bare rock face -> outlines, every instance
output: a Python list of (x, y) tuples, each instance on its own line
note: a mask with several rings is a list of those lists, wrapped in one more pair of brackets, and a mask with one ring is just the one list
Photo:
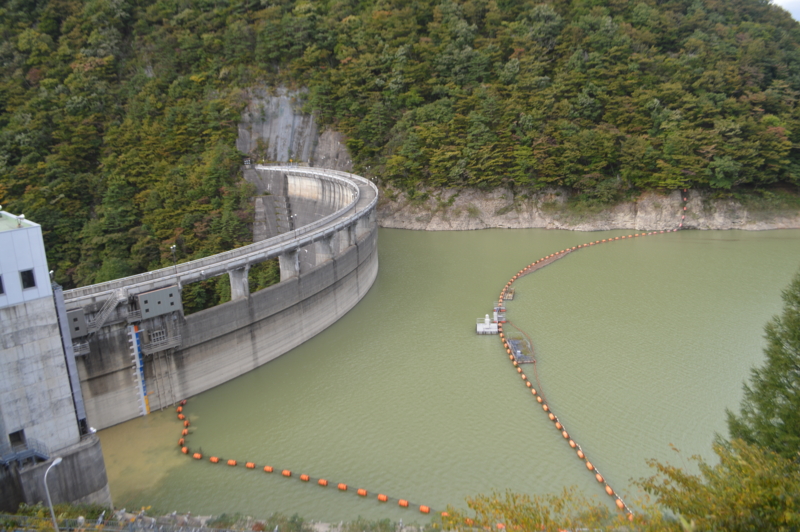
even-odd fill
[(344, 136), (340, 133), (330, 130), (320, 132), (314, 114), (304, 114), (301, 110), (303, 91), (290, 91), (284, 88), (253, 88), (248, 91), (248, 103), (239, 125), (236, 146), (239, 150), (250, 155), (256, 162), (295, 162), (307, 165), (347, 171), (352, 170), (352, 162), (346, 148)]
[(664, 230), (677, 228), (682, 223), (684, 228), (701, 229), (730, 229), (761, 230), (787, 228), (800, 228), (800, 212), (750, 212), (738, 202), (731, 200), (710, 200), (707, 194), (690, 190), (685, 212), (681, 194), (677, 191), (666, 194), (648, 192), (630, 202), (621, 203), (601, 210), (575, 211), (567, 206), (568, 191), (555, 189), (533, 194), (515, 194), (506, 188), (489, 191), (443, 189), (429, 191), (412, 199), (403, 193), (391, 188), (385, 188), (378, 208), (379, 222), (382, 227), (424, 230), (468, 230), (490, 228), (539, 228), (593, 231), (616, 229), (645, 230)]

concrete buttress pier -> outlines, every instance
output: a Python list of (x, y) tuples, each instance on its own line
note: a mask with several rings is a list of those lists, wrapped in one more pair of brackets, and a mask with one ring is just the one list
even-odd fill
[[(341, 171), (295, 166), (246, 166), (245, 178), (257, 188), (256, 208), (263, 221), (256, 227), (254, 244), (220, 254), (139, 275), (64, 292), (67, 314), (76, 325), (72, 340), (87, 417), (95, 428), (104, 428), (142, 415), (226, 382), (280, 356), (327, 328), (356, 305), (373, 284), (378, 272), (376, 207), (378, 191), (374, 184), (364, 178)], [(231, 301), (184, 317), (179, 294), (182, 286), (220, 275), (228, 275), (231, 282)], [(278, 257), (281, 282), (250, 294), (247, 272), (252, 265)]]

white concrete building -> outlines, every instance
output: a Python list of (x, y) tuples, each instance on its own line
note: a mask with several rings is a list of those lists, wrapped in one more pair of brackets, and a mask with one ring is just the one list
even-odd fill
[[(100, 453), (99, 469), (92, 472), (93, 477), (88, 483), (80, 478), (74, 478), (57, 490), (62, 501), (84, 500), (101, 502), (109, 498), (104, 466), (97, 438), (89, 433), (82, 438), (78, 412), (84, 412), (79, 388), (76, 396), (70, 381), (70, 362), (74, 366), (68, 329), (62, 330), (54, 297), (54, 286), (60, 298), (60, 287), (51, 284), (40, 225), (0, 210), (0, 503), (0, 509), (13, 509), (21, 502), (37, 502), (41, 495), (41, 470), (53, 457), (62, 456), (67, 466), (77, 466), (88, 459), (95, 462)], [(65, 332), (70, 351), (67, 357), (61, 332)]]

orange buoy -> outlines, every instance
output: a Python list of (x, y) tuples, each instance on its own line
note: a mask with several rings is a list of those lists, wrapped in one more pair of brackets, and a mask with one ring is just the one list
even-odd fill
[(184, 420), (185, 418), (186, 417), (182, 414), (178, 414), (178, 416), (177, 416), (179, 420)]
[(263, 469), (265, 473), (272, 473), (274, 470), (275, 469), (271, 466), (265, 466)]
[(591, 471), (595, 470), (594, 469), (594, 467), (592, 463), (588, 461), (586, 463), (587, 470), (588, 468)]
[(522, 373), (522, 369), (517, 366), (517, 369), (518, 373)]
[(522, 381), (523, 380), (527, 380), (527, 378), (525, 374), (521, 374)]
[(576, 443), (572, 440), (571, 441), (570, 439), (569, 444), (571, 448), (575, 448), (576, 447)]
[(181, 413), (183, 409), (181, 406), (179, 406), (176, 408), (176, 412), (178, 413)]
[(509, 355), (509, 359), (513, 361), (514, 360), (514, 356), (513, 355)]
[(200, 453), (194, 453), (193, 456), (194, 459), (198, 460), (202, 459), (202, 454)]
[(343, 483), (339, 483), (337, 487), (338, 489), (342, 491), (346, 491), (347, 489), (347, 485)]
[(219, 462), (219, 458), (215, 456), (211, 456), (209, 459), (210, 462), (215, 464)]
[(306, 482), (308, 482), (310, 479), (309, 475), (305, 474), (301, 474), (300, 476), (300, 480)]
[(420, 507), (420, 512), (423, 513), (427, 514), (430, 513), (430, 509), (428, 506), (422, 505)]
[[(518, 367), (518, 364), (516, 360), (513, 360), (512, 364), (516, 367)], [(512, 360), (513, 359), (513, 355), (511, 355)]]
[(558, 430), (562, 430), (563, 427), (560, 422), (556, 421), (555, 426)]
[(537, 401), (540, 403), (544, 402), (543, 401), (541, 397), (542, 396), (537, 396)]
[(237, 465), (237, 461), (232, 459), (229, 459), (227, 462), (228, 465), (231, 466), (235, 466)]
[(618, 498), (617, 498), (615, 502), (617, 507), (621, 510), (624, 508), (624, 504), (622, 500)]
[(613, 490), (610, 486), (606, 485), (605, 488), (606, 493), (610, 496), (612, 496), (614, 495), (614, 491)]
[(325, 479), (319, 479), (318, 481), (318, 485), (325, 487), (328, 485), (328, 481)]
[(188, 454), (189, 452), (189, 451), (188, 447), (185, 447), (185, 446), (181, 448), (181, 452), (184, 454)]
[(283, 470), (282, 473), (283, 476), (287, 477), (291, 477), (292, 475), (291, 471), (289, 470)]
[(188, 427), (187, 428), (190, 426), (190, 422), (187, 420), (185, 420), (184, 423), (184, 427)]
[(633, 522), (634, 518), (634, 515), (632, 513), (628, 513), (628, 520), (631, 522)]
[(499, 335), (501, 339), (504, 339), (505, 338), (503, 333), (501, 331)]
[(358, 495), (364, 497), (366, 497), (368, 493), (367, 492), (365, 489), (358, 489), (357, 492)]
[(178, 441), (178, 446), (183, 447), (185, 443), (185, 439), (184, 438), (180, 438)]
[(404, 507), (408, 507), (409, 504), (407, 500), (400, 499), (398, 502), (399, 506)]
[(185, 406), (187, 402), (186, 400), (182, 400), (179, 404), (182, 406)]
[(544, 411), (549, 411), (549, 408), (547, 404), (543, 404), (543, 406), (542, 407)]
[(595, 476), (597, 481), (600, 483), (603, 483), (604, 481), (603, 477), (598, 473)]
[(183, 429), (181, 434), (183, 435), (181, 436), (187, 436), (189, 432), (188, 429)]
[(537, 393), (536, 389), (533, 389), (532, 387), (531, 391), (533, 396), (537, 395)]
[(526, 386), (530, 388), (532, 387), (532, 385), (529, 380), (527, 383), (526, 381)]
[(585, 457), (584, 453), (580, 449), (577, 451), (577, 455), (580, 459), (584, 459)]
[(255, 469), (255, 463), (251, 462), (246, 462), (245, 467), (249, 469)]
[(548, 416), (551, 421), (554, 421), (556, 419), (554, 414), (552, 413), (551, 412)]
[(377, 499), (381, 502), (385, 502), (389, 499), (388, 498), (387, 496), (383, 494), (379, 494), (377, 497)]
[(507, 353), (507, 354), (511, 354), (511, 353), (510, 349), (506, 349)]
[(562, 435), (565, 439), (569, 439), (569, 437), (568, 433), (564, 430), (562, 431)]

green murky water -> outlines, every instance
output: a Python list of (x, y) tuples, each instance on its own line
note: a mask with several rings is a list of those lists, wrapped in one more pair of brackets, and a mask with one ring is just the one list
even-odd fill
[[(295, 478), (190, 460), (175, 447), (181, 428), (173, 411), (154, 414), (100, 432), (115, 505), (204, 514), (236, 513), (264, 517), (275, 511), (335, 522), (358, 516), (423, 521), (417, 511), (375, 501), (378, 491), (440, 510), (450, 503), (461, 507), (465, 496), (499, 489), (542, 494), (572, 485), (604, 501), (605, 494), (542, 412), (508, 362), (497, 337), (474, 335), (475, 319), (486, 313), (507, 279), (527, 263), (566, 247), (629, 232), (584, 233), (538, 230), (489, 230), (473, 232), (422, 232), (380, 230), (380, 274), (368, 295), (339, 322), (302, 346), (255, 371), (192, 399), (187, 407), (194, 427), (189, 444), (205, 453), (293, 470)], [(669, 449), (671, 443), (688, 455), (712, 456), (710, 445), (715, 432), (725, 433), (724, 409), (737, 407), (749, 368), (762, 360), (763, 324), (781, 309), (780, 293), (800, 265), (800, 230), (761, 232), (680, 232), (598, 246), (573, 254), (517, 282), (515, 300), (508, 305), (508, 317), (533, 337), (541, 381), (550, 405), (616, 491), (634, 493), (630, 480), (650, 474), (646, 458), (683, 462)], [(352, 486), (346, 494), (298, 481), (300, 472)], [(370, 490), (367, 500), (354, 495), (359, 487)]]

